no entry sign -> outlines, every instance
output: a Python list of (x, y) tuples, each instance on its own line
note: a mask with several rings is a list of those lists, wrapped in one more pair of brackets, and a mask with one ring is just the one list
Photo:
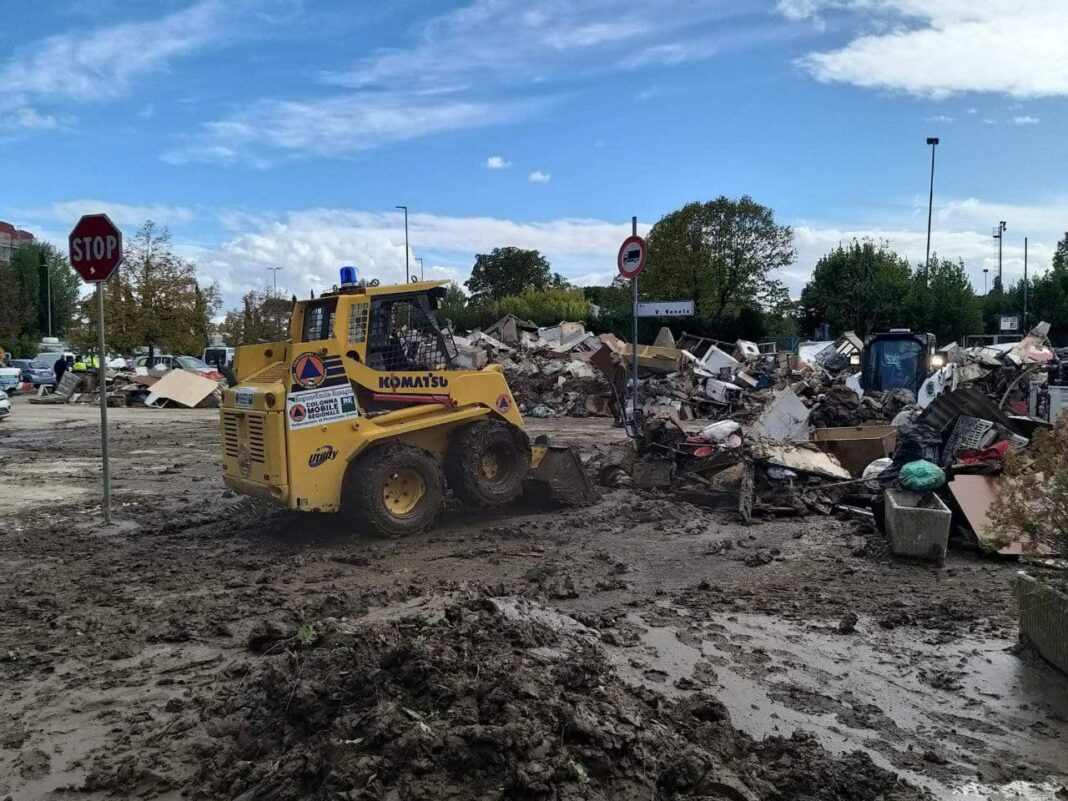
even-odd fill
[(95, 214), (82, 216), (69, 235), (69, 254), (71, 265), (86, 282), (95, 283), (107, 281), (122, 260), (122, 235), (120, 231), (105, 214)]
[(619, 250), (617, 261), (618, 270), (621, 276), (628, 279), (635, 279), (644, 268), (647, 260), (648, 250), (645, 240), (641, 236), (633, 235), (625, 239)]

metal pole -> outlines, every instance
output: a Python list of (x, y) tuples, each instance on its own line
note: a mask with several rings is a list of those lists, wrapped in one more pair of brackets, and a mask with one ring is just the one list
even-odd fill
[(98, 337), (99, 371), (98, 375), (100, 398), (102, 475), (102, 483), (103, 495), (102, 505), (104, 524), (111, 524), (111, 503), (108, 442), (106, 375), (105, 337), (104, 316), (104, 283), (100, 281), (97, 285)]
[(422, 257), (417, 257), (416, 260), (420, 265), (420, 281), (425, 281), (424, 260)]
[(408, 207), (405, 205), (396, 205), (395, 209), (403, 209), (404, 213), (405, 235), (405, 276), (404, 283), (408, 283), (411, 277), (409, 262), (409, 243), (408, 220)]
[[(639, 433), (638, 422), (638, 408), (639, 404), (638, 389), (638, 279), (636, 275), (632, 280), (632, 373), (632, 422), (634, 435), (636, 439)], [(632, 219), (632, 235), (637, 235), (637, 218), (635, 215)]]
[(47, 313), (47, 320), (48, 336), (52, 338), (52, 316), (51, 293), (51, 272), (50, 267), (42, 249), (41, 257), (45, 262), (46, 279)]
[(1005, 233), (1003, 230), (1002, 233), (998, 235), (998, 286), (999, 292), (1004, 292), (1005, 288), (1004, 284), (1002, 283), (1001, 270), (1001, 265), (1002, 243), (1005, 239)]
[(929, 268), (930, 264), (930, 247), (932, 220), (933, 198), (933, 186), (935, 166), (935, 155), (936, 147), (939, 141), (937, 138), (928, 138), (927, 142), (931, 147), (931, 163), (928, 218), (927, 233), (925, 264), (925, 268)]
[(1023, 307), (1024, 331), (1029, 331), (1028, 322), (1028, 238), (1025, 236), (1024, 261), (1024, 274), (1023, 297)]

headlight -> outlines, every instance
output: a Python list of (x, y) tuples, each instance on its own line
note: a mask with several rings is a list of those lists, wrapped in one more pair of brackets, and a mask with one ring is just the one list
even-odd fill
[(855, 353), (850, 356), (849, 363), (851, 366), (856, 367), (860, 366), (861, 362), (861, 357), (859, 353)]
[(944, 354), (939, 353), (931, 356), (930, 363), (933, 368), (938, 369), (944, 366), (946, 362)]

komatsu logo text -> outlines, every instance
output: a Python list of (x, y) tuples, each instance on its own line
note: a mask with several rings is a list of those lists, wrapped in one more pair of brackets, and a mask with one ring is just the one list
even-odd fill
[(443, 389), (448, 387), (448, 378), (429, 373), (424, 376), (397, 376), (379, 377), (378, 389), (383, 390), (412, 389)]

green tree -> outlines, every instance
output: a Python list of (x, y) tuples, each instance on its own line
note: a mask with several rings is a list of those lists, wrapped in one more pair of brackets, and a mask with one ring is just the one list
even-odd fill
[(609, 286), (589, 286), (582, 289), (584, 297), (591, 303), (600, 307), (606, 312), (620, 312), (629, 310), (631, 305), (631, 291), (630, 282), (618, 275)]
[(818, 261), (811, 278), (801, 293), (800, 304), (807, 328), (826, 322), (834, 332), (851, 330), (862, 336), (875, 331), (884, 331), (891, 327), (910, 325), (907, 303), (911, 287), (911, 271), (907, 260), (890, 251), (883, 243), (876, 244), (870, 240), (853, 240), (847, 248), (841, 245)]
[(259, 290), (251, 290), (244, 295), (240, 307), (228, 311), (218, 327), (218, 332), (230, 346), (282, 341), (288, 338), (289, 323), (296, 300), (274, 295), (270, 292)]
[(50, 243), (34, 241), (22, 245), (15, 250), (10, 263), (0, 266), (0, 331), (0, 345), (23, 357), (36, 355), (41, 337), (49, 334), (49, 308), (51, 312), (51, 336), (63, 337), (76, 319), (81, 282), (64, 255)]
[(975, 294), (962, 261), (939, 260), (936, 254), (932, 254), (929, 266), (918, 265), (911, 278), (910, 295), (908, 303), (908, 324), (914, 329), (935, 334), (942, 345), (961, 338), (965, 335), (983, 332), (983, 303)]
[[(105, 314), (109, 349), (127, 354), (139, 347), (148, 347), (150, 351), (166, 350), (178, 353), (199, 353), (205, 345), (212, 326), (212, 318), (222, 303), (217, 285), (199, 286), (194, 265), (173, 253), (169, 231), (147, 220), (132, 238), (125, 241), (123, 262), (107, 283), (105, 291)], [(95, 345), (96, 305), (91, 299), (82, 303), (83, 324), (72, 341), (90, 351)]]
[[(496, 248), (489, 254), (477, 254), (471, 276), (466, 285), (470, 291), (472, 303), (477, 304), (518, 294), (528, 288), (543, 290), (554, 284), (549, 262), (536, 250), (526, 250), (513, 247)], [(557, 276), (558, 282), (563, 282), (562, 277)]]
[(715, 317), (737, 313), (747, 305), (764, 305), (779, 296), (782, 284), (774, 278), (774, 272), (793, 263), (796, 256), (791, 227), (776, 225), (773, 211), (747, 196), (734, 200), (722, 196), (706, 203), (694, 202), (664, 217), (654, 225), (648, 237), (649, 262), (641, 278), (640, 289), (644, 296), (695, 301), (698, 317)]
[(446, 289), (446, 294), (442, 301), (439, 311), (439, 320), (443, 323), (447, 321), (458, 321), (464, 319), (464, 313), (467, 306), (467, 297), (457, 282), (451, 281)]

